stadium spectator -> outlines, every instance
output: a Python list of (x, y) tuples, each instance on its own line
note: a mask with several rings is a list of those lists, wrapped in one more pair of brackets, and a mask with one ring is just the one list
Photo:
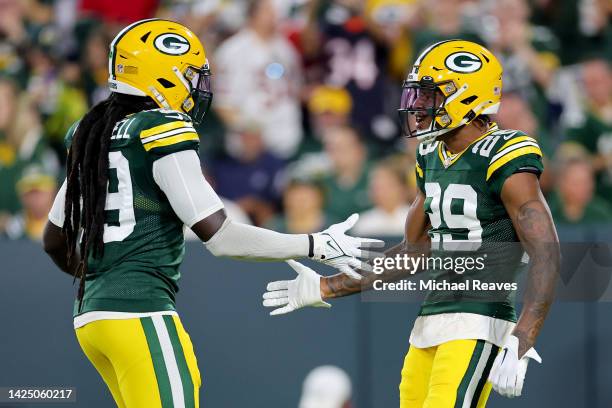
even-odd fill
[(28, 51), (28, 60), (30, 68), (30, 76), (25, 90), (42, 116), (45, 136), (57, 146), (62, 146), (57, 152), (64, 152), (63, 140), (68, 128), (87, 111), (87, 101), (85, 95), (80, 88), (81, 76), (80, 69), (76, 61), (66, 58), (61, 62), (57, 60), (58, 43), (60, 42), (59, 33), (54, 27), (49, 26), (41, 29), (33, 39), (35, 43)]
[(306, 133), (299, 150), (298, 154), (304, 154), (305, 152), (320, 151), (321, 147), (322, 137), (326, 130), (332, 127), (349, 125), (350, 121), (350, 115), (352, 108), (352, 100), (350, 95), (345, 89), (321, 85), (313, 88), (308, 99), (307, 107), (309, 114), (309, 125), (310, 132)]
[(9, 218), (4, 229), (4, 235), (10, 239), (28, 239), (36, 241), (41, 240), (44, 227), (48, 219), (48, 213), (52, 205), (57, 189), (57, 181), (54, 175), (45, 174), (43, 169), (36, 166), (26, 169), (26, 170), (16, 185), (22, 209), (20, 212)]
[(84, 15), (89, 15), (95, 17), (100, 18), (106, 22), (112, 24), (116, 23), (125, 24), (144, 19), (153, 17), (158, 6), (160, 0), (133, 0), (121, 2), (114, 0), (82, 0), (78, 2), (79, 6), (79, 11)]
[(504, 129), (510, 129), (519, 130), (536, 139), (544, 155), (544, 171), (540, 177), (540, 183), (543, 191), (548, 193), (552, 188), (553, 180), (552, 173), (549, 169), (549, 158), (553, 153), (553, 148), (546, 128), (538, 121), (526, 100), (519, 93), (507, 93), (502, 96), (502, 100), (500, 108), (495, 118), (499, 126)]
[(110, 93), (108, 86), (108, 45), (112, 39), (101, 28), (90, 33), (85, 44), (83, 67), (83, 83), (88, 99), (89, 105), (92, 106), (108, 97)]
[(422, 21), (422, 25), (417, 27), (413, 31), (413, 49), (416, 56), (430, 45), (440, 41), (459, 38), (470, 41), (478, 42), (482, 42), (478, 32), (478, 28), (472, 20), (465, 18), (468, 10), (469, 3), (459, 0), (440, 0), (435, 2), (425, 1), (420, 2), (421, 9), (420, 12), (424, 17)]
[(227, 148), (229, 155), (212, 162), (209, 170), (217, 192), (221, 196), (236, 202), (253, 220), (256, 225), (263, 225), (275, 214), (277, 204), (280, 200), (281, 193), (279, 188), (281, 171), (284, 167), (284, 162), (267, 151), (261, 132), (261, 128), (256, 123), (251, 123), (242, 130), (228, 133), (227, 138)]
[(326, 197), (325, 209), (333, 221), (344, 219), (355, 212), (361, 212), (371, 207), (368, 195), (368, 175), (370, 166), (368, 162), (368, 155), (367, 150), (358, 132), (350, 127), (336, 127), (329, 130), (323, 135), (324, 149), (331, 163), (332, 168), (331, 173), (323, 179)]
[(303, 382), (302, 393), (298, 407), (301, 408), (350, 408), (351, 404), (352, 387), (350, 379), (346, 372), (338, 367), (329, 365), (316, 367), (308, 374)]
[(557, 53), (560, 48), (559, 41), (551, 31), (545, 27), (531, 25), (529, 20), (530, 14), (529, 5), (526, 0), (503, 0), (489, 3), (490, 9), (488, 15), (483, 19), (482, 34), (489, 48), (500, 60), (504, 68), (503, 79), (503, 93), (513, 92), (519, 94), (527, 101), (542, 125), (549, 125), (549, 116), (546, 94), (548, 88), (560, 63)]
[(27, 46), (28, 39), (23, 14), (23, 4), (17, 0), (9, 0), (0, 2), (0, 74), (9, 75), (17, 79), (20, 84), (24, 84), (27, 80), (26, 60), (24, 51)]
[(268, 150), (279, 157), (288, 158), (295, 152), (302, 138), (301, 114), (299, 98), (301, 83), (300, 61), (297, 53), (289, 42), (278, 31), (279, 24), (273, 0), (251, 0), (248, 7), (248, 21), (245, 27), (221, 44), (211, 62), (215, 75), (215, 107), (229, 128), (243, 126), (245, 122), (256, 121), (262, 124), (262, 137)]
[(418, 28), (421, 23), (421, 8), (417, 0), (367, 0), (365, 3), (365, 15), (372, 34), (380, 41), (386, 44), (389, 49), (388, 70), (390, 76), (397, 81), (402, 81), (406, 76), (406, 70), (408, 61), (410, 61), (415, 51), (412, 48), (412, 31)]
[(405, 162), (399, 158), (391, 158), (378, 163), (371, 172), (369, 184), (369, 194), (374, 207), (360, 214), (360, 219), (354, 227), (354, 233), (358, 235), (375, 236), (391, 236), (400, 237), (404, 235), (406, 218), (409, 208), (409, 202), (414, 198), (416, 186), (414, 181), (409, 185), (408, 169)]
[(25, 168), (35, 163), (41, 165), (49, 174), (57, 174), (58, 164), (56, 156), (49, 150), (48, 145), (43, 137), (41, 120), (29, 97), (24, 94), (19, 94), (16, 84), (10, 80), (0, 79), (0, 128), (0, 187), (0, 213), (16, 213), (21, 208), (16, 189), (16, 183), (20, 179)]
[(612, 28), (609, 22), (612, 14), (612, 7), (610, 1), (600, 0), (540, 0), (531, 2), (534, 14), (533, 19), (536, 23), (549, 27), (555, 34), (563, 45), (559, 50), (558, 55), (563, 65), (575, 64), (582, 61), (585, 57), (603, 53), (609, 60), (612, 56)]
[(567, 131), (567, 141), (562, 149), (567, 149), (569, 144), (577, 144), (586, 150), (592, 157), (594, 170), (597, 175), (597, 192), (609, 202), (612, 203), (612, 73), (609, 63), (601, 59), (595, 59), (583, 63), (580, 74), (584, 94), (583, 113)]
[(596, 195), (593, 167), (587, 158), (574, 157), (559, 164), (556, 191), (548, 201), (553, 218), (557, 224), (598, 224), (612, 222), (612, 205)]
[(293, 233), (312, 233), (320, 230), (331, 223), (328, 219), (323, 210), (324, 196), (321, 186), (316, 182), (312, 180), (306, 180), (296, 179), (289, 182), (285, 188), (283, 194), (283, 216), (278, 216), (269, 223), (267, 227), (280, 232)]
[(387, 46), (379, 41), (372, 33), (364, 14), (363, 1), (347, 0), (320, 1), (312, 2), (309, 20), (303, 32), (301, 44), (307, 60), (311, 62), (309, 69), (311, 81), (335, 87), (344, 88), (350, 93), (353, 101), (351, 116), (352, 124), (360, 129), (364, 135), (378, 141), (387, 141), (397, 135), (398, 131), (394, 121), (386, 114), (393, 104), (385, 97), (389, 82), (386, 77), (388, 54)]

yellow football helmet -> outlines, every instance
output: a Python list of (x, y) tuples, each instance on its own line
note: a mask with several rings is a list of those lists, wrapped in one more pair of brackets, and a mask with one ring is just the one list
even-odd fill
[(484, 47), (472, 42), (461, 40), (449, 40), (433, 44), (420, 54), (403, 85), (403, 89), (399, 112), (402, 128), (407, 137), (416, 137), (422, 141), (430, 141), (447, 132), (467, 124), (480, 115), (493, 114), (497, 113), (500, 104), (502, 84), (502, 66), (494, 55)]
[(196, 123), (200, 122), (208, 110), (212, 99), (210, 83), (210, 70), (203, 45), (193, 32), (179, 23), (158, 19), (149, 19), (136, 22), (123, 29), (113, 40), (110, 45), (109, 64), (109, 86), (112, 92), (141, 96), (149, 96), (162, 108), (182, 111), (190, 115)]

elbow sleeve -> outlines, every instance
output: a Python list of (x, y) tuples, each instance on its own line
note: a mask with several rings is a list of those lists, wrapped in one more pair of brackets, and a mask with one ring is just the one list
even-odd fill
[(309, 242), (307, 234), (284, 234), (269, 230), (239, 223), (226, 219), (223, 225), (211, 239), (204, 244), (213, 255), (256, 260), (281, 260), (304, 257), (308, 255)]

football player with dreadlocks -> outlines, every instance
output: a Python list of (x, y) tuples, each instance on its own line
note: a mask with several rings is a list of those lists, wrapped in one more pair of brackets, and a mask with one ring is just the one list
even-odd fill
[[(484, 269), (463, 272), (446, 271), (434, 265), (425, 270), (431, 279), (477, 279), (487, 282), (516, 282), (525, 250), (530, 258), (528, 276), (523, 308), (517, 321), (514, 306), (514, 290), (500, 290), (492, 297), (473, 290), (431, 290), (424, 300), (410, 336), (410, 348), (405, 358), (400, 389), (400, 408), (434, 407), (439, 408), (464, 407), (484, 407), (492, 388), (507, 397), (520, 396), (529, 360), (542, 361), (533, 347), (551, 304), (560, 263), (558, 238), (547, 204), (541, 192), (538, 177), (542, 171), (541, 151), (536, 140), (518, 130), (501, 130), (489, 117), (499, 109), (502, 84), (502, 67), (494, 55), (482, 46), (468, 41), (451, 40), (433, 44), (418, 57), (404, 84), (399, 112), (406, 136), (420, 139), (417, 155), (416, 173), (418, 192), (406, 219), (404, 241), (386, 252), (386, 256), (421, 256), (425, 242), (432, 257), (451, 257), (458, 252), (488, 255)], [(375, 282), (391, 282), (410, 275), (410, 271), (397, 266), (379, 274), (365, 272), (362, 281), (342, 274), (323, 278), (310, 268), (290, 260), (290, 264), (298, 273), (297, 279), (270, 283), (264, 297), (264, 306), (277, 308), (271, 314), (283, 314), (305, 306), (330, 306), (323, 300), (349, 295), (371, 289)]]
[(103, 378), (119, 407), (198, 407), (200, 376), (193, 348), (175, 310), (175, 297), (184, 251), (183, 225), (190, 227), (214, 255), (259, 260), (281, 260), (297, 257), (310, 257), (359, 278), (355, 270), (370, 253), (359, 248), (380, 245), (381, 241), (354, 238), (344, 234), (358, 220), (356, 215), (317, 234), (283, 234), (234, 222), (226, 217), (222, 203), (202, 174), (198, 154), (199, 138), (194, 126), (202, 120), (211, 103), (210, 72), (204, 48), (196, 36), (183, 25), (168, 20), (150, 19), (134, 23), (122, 30), (110, 44), (109, 67), (111, 96), (91, 109), (67, 134), (68, 160), (67, 178), (56, 197), (44, 235), (44, 248), (62, 270), (81, 280), (74, 313), (76, 335), (84, 352)]

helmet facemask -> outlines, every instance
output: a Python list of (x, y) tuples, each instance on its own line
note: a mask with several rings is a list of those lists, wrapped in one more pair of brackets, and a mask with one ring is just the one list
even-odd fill
[(423, 142), (433, 141), (437, 136), (439, 136), (453, 129), (448, 128), (452, 121), (445, 108), (447, 97), (440, 89), (442, 86), (451, 91), (447, 94), (453, 93), (456, 88), (452, 82), (444, 83), (434, 83), (430, 77), (425, 77), (419, 81), (405, 81), (403, 85), (402, 97), (398, 111), (401, 127), (404, 135), (410, 138), (414, 137)]
[(200, 124), (211, 106), (213, 95), (211, 88), (211, 73), (208, 64), (206, 64), (200, 68), (192, 67), (188, 67), (181, 76), (187, 80), (181, 82), (188, 87), (189, 93), (182, 105), (183, 110), (189, 114), (195, 124)]

